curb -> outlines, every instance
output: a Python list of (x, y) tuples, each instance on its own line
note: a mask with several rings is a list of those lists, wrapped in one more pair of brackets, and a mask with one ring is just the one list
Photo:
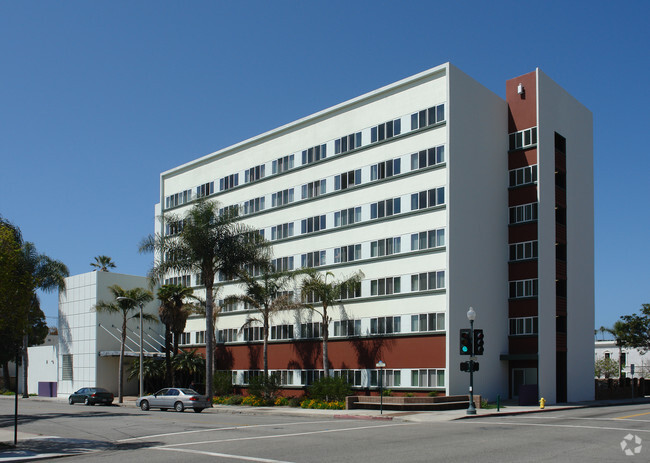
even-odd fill
[(344, 415), (333, 415), (333, 419), (343, 419), (366, 420), (375, 420), (392, 421), (394, 417), (384, 416), (359, 415), (348, 415), (342, 414)]

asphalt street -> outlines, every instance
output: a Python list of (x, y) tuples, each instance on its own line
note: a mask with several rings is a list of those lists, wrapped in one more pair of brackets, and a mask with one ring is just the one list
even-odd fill
[[(240, 461), (298, 463), (331, 461), (342, 462), (485, 462), (575, 462), (650, 461), (650, 404), (557, 410), (532, 414), (480, 416), (461, 420), (462, 413), (446, 415), (446, 419), (429, 414), (397, 414), (388, 419), (335, 418), (332, 414), (292, 416), (282, 412), (264, 414), (249, 410), (239, 414), (236, 408), (206, 410), (202, 414), (152, 411), (143, 412), (133, 407), (99, 407), (71, 406), (58, 402), (33, 402), (21, 401), (21, 432), (51, 437), (30, 442), (30, 448), (35, 448), (45, 455), (55, 453), (78, 453), (65, 460), (89, 462), (180, 462), (231, 462)], [(13, 401), (0, 400), (0, 427), (6, 430), (12, 423)], [(6, 450), (0, 453), (0, 461), (13, 454)]]

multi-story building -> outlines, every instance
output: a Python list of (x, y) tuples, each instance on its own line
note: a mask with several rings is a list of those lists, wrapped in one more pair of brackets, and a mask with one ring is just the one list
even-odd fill
[[(160, 203), (156, 208), (158, 233), (175, 233), (163, 220), (166, 213), (182, 214), (199, 197), (208, 196), (224, 208), (237, 207), (244, 222), (258, 229), (272, 244), (276, 269), (293, 270), (309, 266), (343, 277), (361, 269), (364, 275), (360, 289), (345, 295), (330, 324), (329, 360), (332, 374), (345, 376), (357, 388), (374, 388), (377, 383), (377, 361), (386, 363), (386, 386), (396, 391), (439, 391), (449, 394), (467, 393), (469, 376), (460, 371), (459, 330), (470, 327), (466, 314), (471, 305), (477, 313), (475, 327), (485, 330), (485, 348), (475, 380), (475, 391), (489, 398), (516, 396), (522, 384), (538, 384), (540, 395), (552, 402), (593, 398), (593, 194), (591, 113), (539, 70), (508, 81), (505, 100), (447, 63), (162, 173)], [(286, 388), (301, 388), (322, 375), (319, 317), (307, 310), (280, 313), (272, 319), (268, 368), (279, 373)], [(260, 327), (241, 328), (250, 313), (244, 305), (226, 305), (217, 319), (217, 370), (232, 370), (237, 384), (244, 384), (262, 369)], [(183, 344), (201, 346), (204, 341), (204, 319), (189, 319)], [(219, 300), (242, 290), (236, 282), (220, 281)], [(175, 280), (200, 288), (198, 275), (174, 275)]]

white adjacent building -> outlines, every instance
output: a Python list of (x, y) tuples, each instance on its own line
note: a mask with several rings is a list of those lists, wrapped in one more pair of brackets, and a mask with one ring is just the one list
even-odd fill
[[(238, 209), (242, 220), (259, 230), (272, 244), (276, 269), (291, 270), (310, 266), (343, 277), (362, 269), (364, 277), (359, 289), (345, 295), (341, 306), (332, 310), (329, 351), (332, 374), (345, 376), (358, 389), (377, 387), (376, 363), (382, 359), (386, 365), (386, 386), (396, 391), (425, 393), (434, 390), (449, 394), (467, 393), (469, 378), (458, 366), (469, 358), (459, 353), (459, 329), (470, 327), (466, 315), (470, 305), (477, 313), (475, 327), (485, 330), (485, 348), (475, 380), (475, 392), (492, 399), (517, 396), (520, 386), (534, 384), (549, 403), (593, 399), (594, 254), (592, 114), (540, 70), (507, 81), (505, 99), (490, 91), (449, 62), (162, 173), (160, 199), (156, 208), (157, 232), (173, 234), (165, 214), (183, 214), (197, 198), (206, 197)], [(274, 317), (269, 354), (270, 369), (278, 372), (287, 390), (300, 389), (322, 374), (319, 318), (306, 311), (295, 311)], [(260, 327), (240, 330), (250, 313), (243, 305), (228, 305), (217, 319), (217, 369), (233, 371), (236, 382), (244, 385), (262, 369)], [(189, 319), (182, 345), (204, 347), (204, 319)], [(219, 299), (242, 290), (236, 282), (220, 281)], [(199, 275), (176, 275), (174, 280), (201, 290)]]
[[(131, 289), (137, 287), (148, 289), (148, 279), (144, 277), (99, 271), (95, 271), (66, 278), (66, 290), (60, 293), (59, 306), (58, 397), (65, 397), (82, 387), (102, 387), (118, 395), (118, 371), (122, 321), (122, 315), (95, 311), (94, 307), (99, 301), (114, 302), (114, 298), (108, 287), (116, 284), (125, 289)], [(128, 319), (124, 371), (124, 395), (136, 395), (138, 391), (138, 380), (127, 381), (130, 363), (139, 356), (140, 337), (139, 317)], [(164, 327), (159, 323), (145, 322), (143, 342), (146, 355), (158, 355), (162, 349)], [(155, 300), (144, 307), (143, 311), (157, 316), (158, 305)]]

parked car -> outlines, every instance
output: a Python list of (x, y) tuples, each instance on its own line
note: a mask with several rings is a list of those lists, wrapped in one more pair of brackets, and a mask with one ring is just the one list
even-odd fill
[(109, 405), (113, 404), (114, 395), (110, 392), (103, 388), (91, 387), (89, 388), (82, 388), (70, 395), (68, 400), (70, 405), (77, 403), (83, 403), (86, 405), (94, 405), (98, 403)]
[(159, 408), (162, 412), (172, 408), (178, 412), (182, 412), (187, 408), (193, 409), (195, 413), (200, 413), (203, 409), (211, 407), (211, 403), (206, 396), (198, 394), (195, 390), (187, 388), (164, 388), (154, 394), (141, 397), (136, 400), (136, 406), (140, 407), (144, 412), (152, 408)]

